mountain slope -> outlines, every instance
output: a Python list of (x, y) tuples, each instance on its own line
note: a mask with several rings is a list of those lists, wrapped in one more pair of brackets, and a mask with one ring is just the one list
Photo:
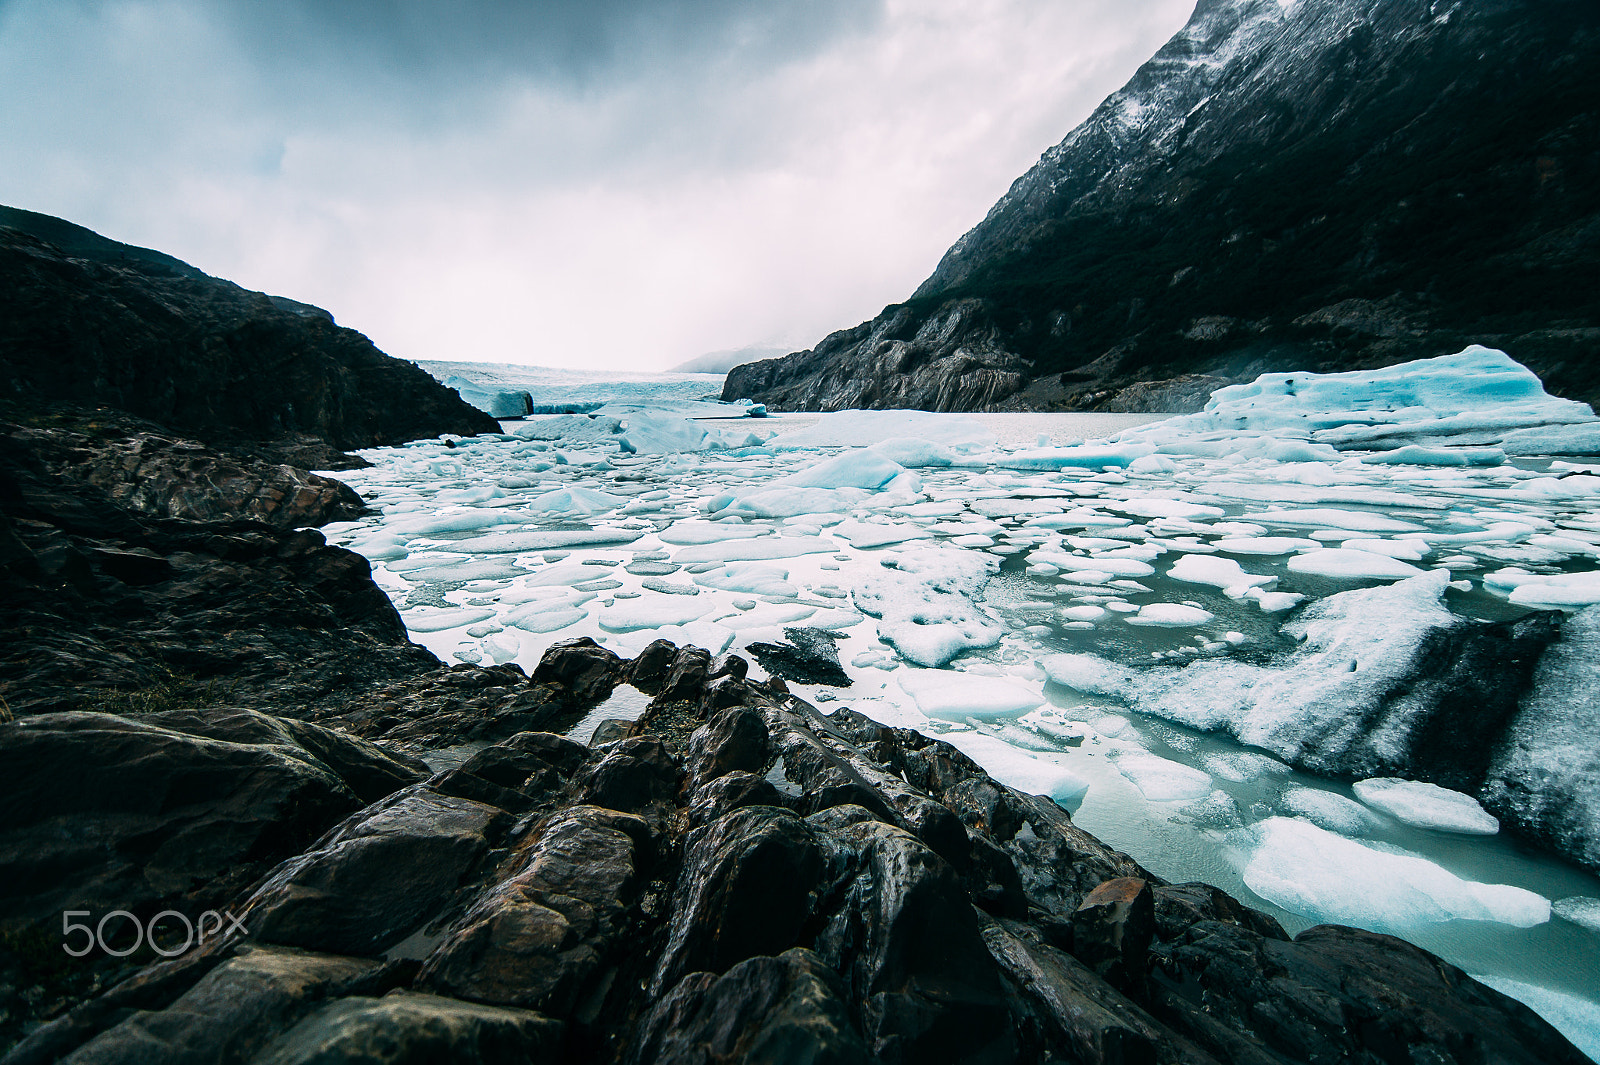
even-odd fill
[(1297, 0), (1202, 0), (1187, 25), (1086, 121), (1016, 182), (983, 222), (957, 242), (910, 300), (805, 352), (734, 369), (724, 395), (758, 399), (777, 409), (908, 406), (929, 409), (1194, 409), (1216, 385), (1268, 370), (1363, 368), (1445, 353), (1474, 340), (1504, 347), (1566, 397), (1600, 401), (1600, 99), (1600, 7), (1581, 0)]
[(499, 425), (411, 363), (387, 357), (359, 332), (337, 326), (325, 310), (247, 290), (158, 252), (121, 244), (58, 218), (5, 208), (0, 216), (0, 400), (28, 412), (52, 404), (114, 407), (220, 446), (252, 445), (293, 464), (324, 468), (339, 450), (401, 443), (415, 438), (496, 431)]

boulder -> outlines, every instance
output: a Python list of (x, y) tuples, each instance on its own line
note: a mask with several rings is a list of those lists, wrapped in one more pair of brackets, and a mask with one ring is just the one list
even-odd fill
[(348, 997), (329, 1003), (281, 1035), (253, 1059), (255, 1065), (318, 1065), (325, 1062), (362, 1062), (377, 1065), (427, 1065), (446, 1061), (456, 1065), (497, 1065), (502, 1062), (552, 1060), (560, 1045), (563, 1027), (559, 1022), (530, 1011), (486, 1005), (398, 990), (380, 998)]
[(502, 811), (475, 801), (443, 795), (425, 785), (414, 785), (358, 813), (329, 833), (311, 849), (281, 866), (245, 901), (243, 918), (253, 938), (267, 942), (346, 954), (373, 954), (398, 943), (446, 904), (472, 869), (504, 832), (508, 818)]
[(655, 1004), (638, 1025), (638, 1032), (623, 1060), (631, 1065), (689, 1065), (720, 1060), (765, 1065), (865, 1065), (870, 1059), (861, 1038), (853, 1028), (843, 986), (835, 973), (811, 952), (797, 947), (776, 956), (753, 957), (732, 967), (726, 974), (696, 973), (688, 975)]
[(88, 909), (97, 915), (119, 908), (149, 916), (163, 902), (182, 901), (197, 912), (222, 904), (232, 893), (306, 845), (362, 805), (421, 778), (416, 768), (367, 744), (314, 726), (235, 709), (154, 714), (138, 719), (85, 711), (35, 715), (0, 724), (0, 779), (7, 781), (7, 816), (0, 828), (0, 905), (9, 924), (59, 920), (62, 911)]

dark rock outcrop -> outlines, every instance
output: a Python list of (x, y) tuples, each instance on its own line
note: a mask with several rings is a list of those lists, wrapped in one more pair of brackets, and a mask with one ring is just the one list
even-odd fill
[(54, 402), (120, 409), (215, 445), (263, 447), (296, 465), (328, 469), (342, 451), (452, 433), (466, 435), (497, 431), (499, 425), (414, 365), (380, 353), (363, 334), (337, 326), (325, 311), (244, 289), (149, 250), (128, 248), (57, 219), (9, 210), (0, 217), (0, 372), (6, 383), (4, 401), (31, 409)]
[(78, 712), (33, 715), (0, 725), (0, 779), (5, 780), (7, 815), (0, 828), (0, 919), (13, 925), (58, 920), (65, 909), (90, 909), (97, 915), (120, 907), (146, 920), (165, 903), (193, 908), (193, 915), (226, 902), (231, 894), (284, 858), (297, 853), (344, 817), (423, 777), (416, 764), (394, 758), (370, 744), (308, 723), (283, 720), (240, 708), (158, 713), (134, 717)]
[[(1203, 884), (1169, 885), (1080, 831), (1055, 803), (1002, 786), (948, 744), (841, 710), (827, 716), (770, 686), (722, 674), (695, 699), (653, 703), (625, 740), (587, 748), (545, 733), (524, 733), (484, 749), (457, 769), (378, 797), (231, 902), (251, 930), (134, 974), (34, 1030), (4, 1058), (6, 1065), (51, 1061), (596, 1061), (1221, 1063), (1410, 1060), (1576, 1065), (1583, 1057), (1529, 1010), (1400, 939), (1323, 925), (1291, 938), (1270, 918)], [(748, 728), (768, 735), (770, 746), (736, 743), (741, 767), (711, 776), (699, 769)], [(728, 703), (685, 739), (680, 718), (698, 716), (714, 686)], [(863, 804), (824, 799), (844, 781)], [(467, 777), (483, 786), (476, 799), (453, 795)]]
[(1362, 0), (1201, 0), (1187, 25), (1079, 127), (1053, 148), (953, 247), (909, 300), (794, 355), (737, 366), (726, 377), (725, 398), (754, 398), (777, 410), (877, 408), (1171, 411), (1198, 410), (1212, 389), (1268, 371), (1361, 369), (1457, 351), (1474, 341), (1502, 348), (1538, 373), (1555, 395), (1600, 401), (1600, 241), (1600, 116), (1587, 89), (1600, 75), (1600, 11), (1583, 0), (1515, 0), (1454, 6)]

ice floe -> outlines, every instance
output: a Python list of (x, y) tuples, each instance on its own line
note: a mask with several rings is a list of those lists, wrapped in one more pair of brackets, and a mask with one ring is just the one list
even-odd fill
[(1253, 826), (1248, 833), (1248, 856), (1243, 871), (1244, 882), (1258, 895), (1286, 909), (1315, 919), (1403, 933), (1422, 925), (1452, 920), (1490, 921), (1524, 928), (1542, 924), (1550, 920), (1550, 902), (1541, 895), (1515, 886), (1468, 881), (1417, 855), (1362, 843), (1298, 818), (1271, 817)]
[(1354, 782), (1351, 789), (1361, 801), (1407, 824), (1449, 832), (1476, 835), (1491, 835), (1499, 831), (1499, 822), (1473, 797), (1425, 782), (1391, 778), (1373, 778)]

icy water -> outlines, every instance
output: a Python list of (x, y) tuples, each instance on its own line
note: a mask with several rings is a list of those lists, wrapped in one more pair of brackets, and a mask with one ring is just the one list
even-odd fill
[[(541, 441), (555, 421), (506, 422), (506, 436), (365, 452), (374, 468), (340, 473), (376, 510), (374, 517), (325, 529), (331, 540), (365, 553), (417, 639), (446, 661), (517, 662), (530, 672), (552, 641), (588, 635), (628, 657), (659, 636), (720, 652), (782, 637), (787, 625), (833, 631), (852, 686), (798, 688), (825, 712), (845, 704), (884, 722), (919, 729), (957, 744), (1005, 783), (1056, 797), (1084, 827), (1170, 881), (1207, 880), (1274, 915), (1292, 931), (1329, 920), (1402, 935), (1530, 1003), (1593, 1055), (1600, 1051), (1600, 918), (1600, 880), (1505, 838), (1417, 828), (1359, 802), (1349, 786), (1297, 772), (1260, 751), (1131, 710), (1127, 700), (1055, 682), (1064, 654), (1116, 668), (1259, 659), (1293, 645), (1280, 629), (1294, 602), (1396, 581), (1361, 575), (1363, 556), (1425, 574), (1449, 567), (1448, 609), (1467, 616), (1520, 616), (1494, 575), (1511, 566), (1590, 571), (1600, 550), (1600, 521), (1577, 466), (1535, 459), (1478, 469), (1178, 457), (1151, 473), (1025, 468), (1027, 449), (1102, 437), (1150, 417), (1030, 414), (953, 417), (888, 449), (914, 472), (865, 489), (873, 468), (848, 441), (785, 448), (834, 423), (812, 414), (741, 420), (737, 428), (779, 432), (766, 447), (664, 454), (628, 453), (592, 419), (562, 422), (572, 433)], [(572, 731), (581, 738), (604, 716), (634, 716), (643, 704), (629, 689)], [(1239, 572), (1254, 591), (1172, 576)], [(993, 436), (980, 447), (961, 435), (974, 425)], [(920, 465), (955, 456), (962, 466)]]

